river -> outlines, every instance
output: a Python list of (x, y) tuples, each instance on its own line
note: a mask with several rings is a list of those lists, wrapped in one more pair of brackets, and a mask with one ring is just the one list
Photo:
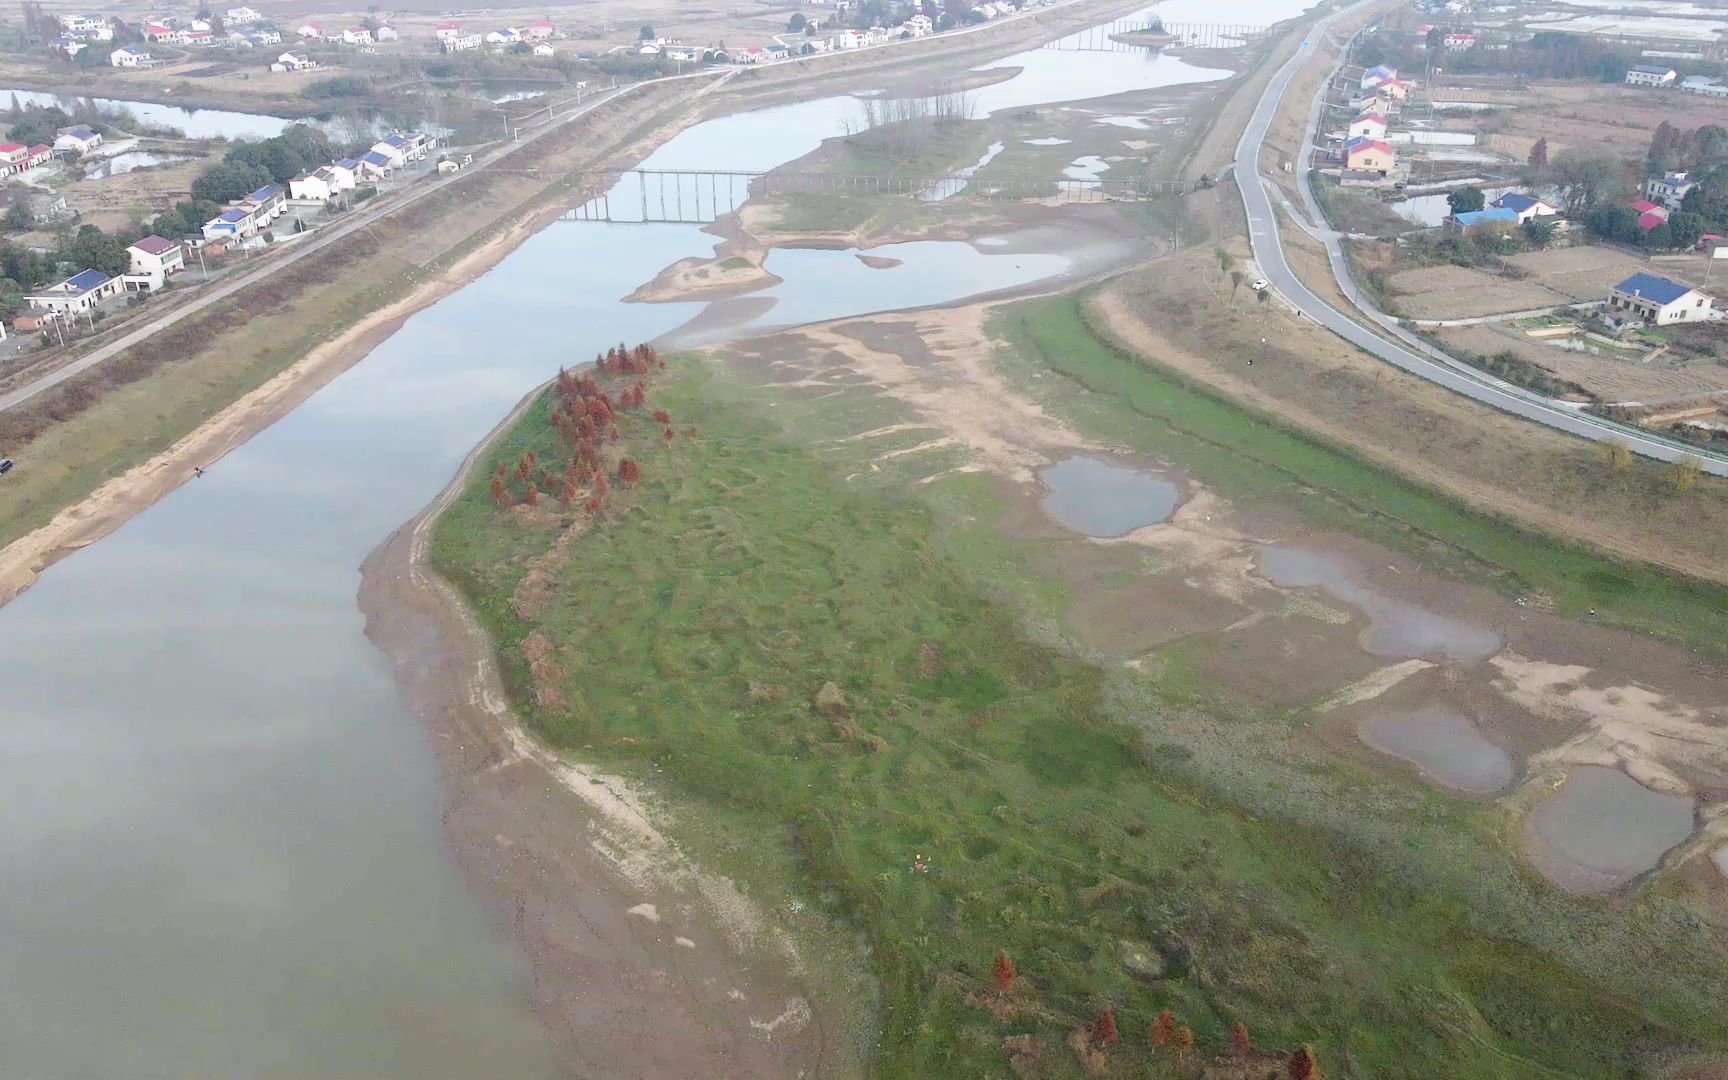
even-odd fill
[[(394, 336), (292, 413), (99, 543), (61, 561), (0, 613), (0, 684), (5, 686), (0, 899), (0, 1038), (8, 1075), (43, 1080), (96, 1077), (534, 1077), (557, 1075), (550, 1043), (529, 1008), (527, 965), (497, 915), (461, 879), (441, 834), (439, 772), (427, 733), (401, 699), (383, 658), (366, 639), (355, 598), (362, 558), (440, 490), (465, 454), (522, 394), (562, 365), (584, 361), (611, 342), (655, 339), (697, 315), (703, 304), (624, 304), (619, 299), (678, 259), (711, 253), (716, 239), (695, 226), (570, 223), (543, 229), (484, 277), (410, 319)], [(712, 120), (685, 131), (651, 156), (647, 167), (765, 170), (799, 157), (844, 129), (853, 101), (836, 97)], [(1024, 73), (978, 92), (983, 111), (1225, 77), (1171, 57), (1042, 49), (1004, 60)], [(784, 314), (825, 318), (902, 306), (910, 297), (892, 275), (827, 268), (800, 255), (776, 265)], [(1251, 0), (1219, 6), (1180, 0), (1157, 10), (1166, 18), (1262, 24), (1299, 13), (1301, 0)], [(1049, 263), (1027, 259), (1018, 274), (1004, 262), (938, 300), (1049, 275)]]

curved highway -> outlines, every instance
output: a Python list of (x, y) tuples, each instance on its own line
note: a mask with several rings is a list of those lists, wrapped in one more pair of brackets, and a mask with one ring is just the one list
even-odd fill
[[(1262, 150), (1275, 114), (1296, 73), (1313, 54), (1307, 40), (1271, 79), (1238, 145), (1234, 173), (1245, 204), (1253, 255), (1270, 285), (1308, 317), (1358, 347), (1406, 371), (1501, 410), (1594, 441), (1618, 440), (1638, 454), (1664, 461), (1695, 458), (1704, 472), (1728, 477), (1728, 459), (1691, 446), (1588, 415), (1493, 378), (1433, 350), (1361, 298), (1349, 274), (1339, 239), (1328, 230), (1320, 230), (1332, 270), (1344, 295), (1369, 318), (1401, 340), (1388, 340), (1336, 309), (1306, 287), (1287, 264), (1268, 184), (1258, 171)], [(1305, 197), (1312, 202), (1307, 185), (1311, 147), (1306, 140), (1296, 170)], [(1337, 11), (1307, 29), (1309, 41), (1318, 39), (1341, 13)], [(1310, 121), (1318, 120), (1319, 100)]]

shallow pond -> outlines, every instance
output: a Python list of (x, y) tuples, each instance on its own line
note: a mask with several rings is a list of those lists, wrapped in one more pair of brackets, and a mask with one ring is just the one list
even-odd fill
[(1040, 504), (1050, 516), (1066, 527), (1094, 537), (1115, 537), (1168, 519), (1180, 503), (1181, 486), (1156, 472), (1090, 456), (1074, 456), (1038, 472), (1039, 478), (1049, 491)]
[(190, 160), (190, 155), (135, 150), (124, 152), (92, 162), (85, 171), (84, 179), (92, 179), (122, 175), (138, 169)]
[(1536, 807), (1525, 822), (1534, 862), (1546, 877), (1572, 892), (1597, 892), (1609, 890), (1656, 866), (1666, 852), (1686, 840), (1695, 826), (1692, 799), (1654, 792), (1619, 770), (1594, 765), (1575, 768), (1557, 793)]
[(1401, 758), (1417, 766), (1424, 775), (1445, 786), (1473, 794), (1488, 794), (1504, 789), (1516, 775), (1510, 756), (1487, 739), (1469, 718), (1442, 707), (1432, 706), (1415, 711), (1374, 716), (1358, 725), (1359, 738), (1375, 750)]
[(1364, 650), (1374, 655), (1398, 658), (1416, 658), (1474, 663), (1496, 654), (1503, 644), (1501, 637), (1491, 629), (1439, 614), (1382, 593), (1358, 581), (1344, 559), (1325, 553), (1281, 545), (1262, 545), (1258, 561), (1259, 572), (1276, 585), (1287, 588), (1320, 588), (1361, 612), (1370, 622), (1361, 639)]
[[(1388, 203), (1388, 208), (1400, 216), (1416, 224), (1428, 227), (1439, 227), (1451, 212), (1446, 191), (1430, 194), (1418, 195)], [(1490, 203), (1506, 192), (1517, 189), (1508, 187), (1483, 188), (1486, 203)]]

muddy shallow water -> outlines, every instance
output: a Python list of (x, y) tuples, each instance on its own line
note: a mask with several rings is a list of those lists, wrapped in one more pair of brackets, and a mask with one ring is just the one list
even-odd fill
[(1361, 740), (1375, 750), (1407, 760), (1436, 783), (1472, 794), (1490, 794), (1504, 789), (1516, 776), (1512, 760), (1506, 752), (1487, 739), (1471, 719), (1444, 707), (1430, 706), (1412, 712), (1390, 713), (1370, 717), (1357, 726)]
[(1276, 585), (1286, 588), (1318, 588), (1354, 608), (1370, 622), (1360, 639), (1364, 650), (1376, 656), (1474, 663), (1499, 653), (1504, 641), (1499, 634), (1488, 628), (1440, 614), (1390, 596), (1362, 583), (1351, 567), (1339, 556), (1292, 546), (1262, 544), (1257, 561), (1258, 572)]
[(1181, 486), (1155, 472), (1088, 456), (1073, 456), (1039, 472), (1039, 478), (1049, 490), (1041, 505), (1050, 516), (1070, 529), (1096, 537), (1117, 537), (1142, 527), (1167, 520), (1180, 502)]
[(1598, 766), (1581, 766), (1573, 770), (1560, 790), (1541, 804), (1526, 818), (1525, 833), (1533, 861), (1545, 876), (1565, 889), (1585, 893), (1607, 891), (1656, 866), (1665, 853), (1688, 838), (1694, 827), (1693, 801), (1686, 797), (1660, 794), (1643, 786), (1620, 770)]

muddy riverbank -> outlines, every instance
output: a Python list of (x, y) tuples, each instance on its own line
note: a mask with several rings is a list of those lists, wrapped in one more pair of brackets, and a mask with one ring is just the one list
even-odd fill
[[(491, 436), (477, 447), (433, 505), (390, 537), (364, 562), (358, 598), (369, 638), (386, 656), (411, 707), (433, 733), (447, 794), (442, 822), (456, 862), (475, 887), (508, 907), (511, 928), (529, 959), (533, 1008), (551, 1035), (570, 1076), (617, 1075), (622, 1061), (638, 1076), (846, 1077), (863, 1071), (844, 1024), (813, 1009), (807, 973), (794, 945), (729, 880), (702, 871), (661, 832), (645, 799), (625, 781), (566, 760), (522, 728), (499, 681), (490, 641), (456, 594), (428, 565), (429, 528), (490, 450)], [(499, 432), (517, 419), (537, 392), (500, 424)]]

